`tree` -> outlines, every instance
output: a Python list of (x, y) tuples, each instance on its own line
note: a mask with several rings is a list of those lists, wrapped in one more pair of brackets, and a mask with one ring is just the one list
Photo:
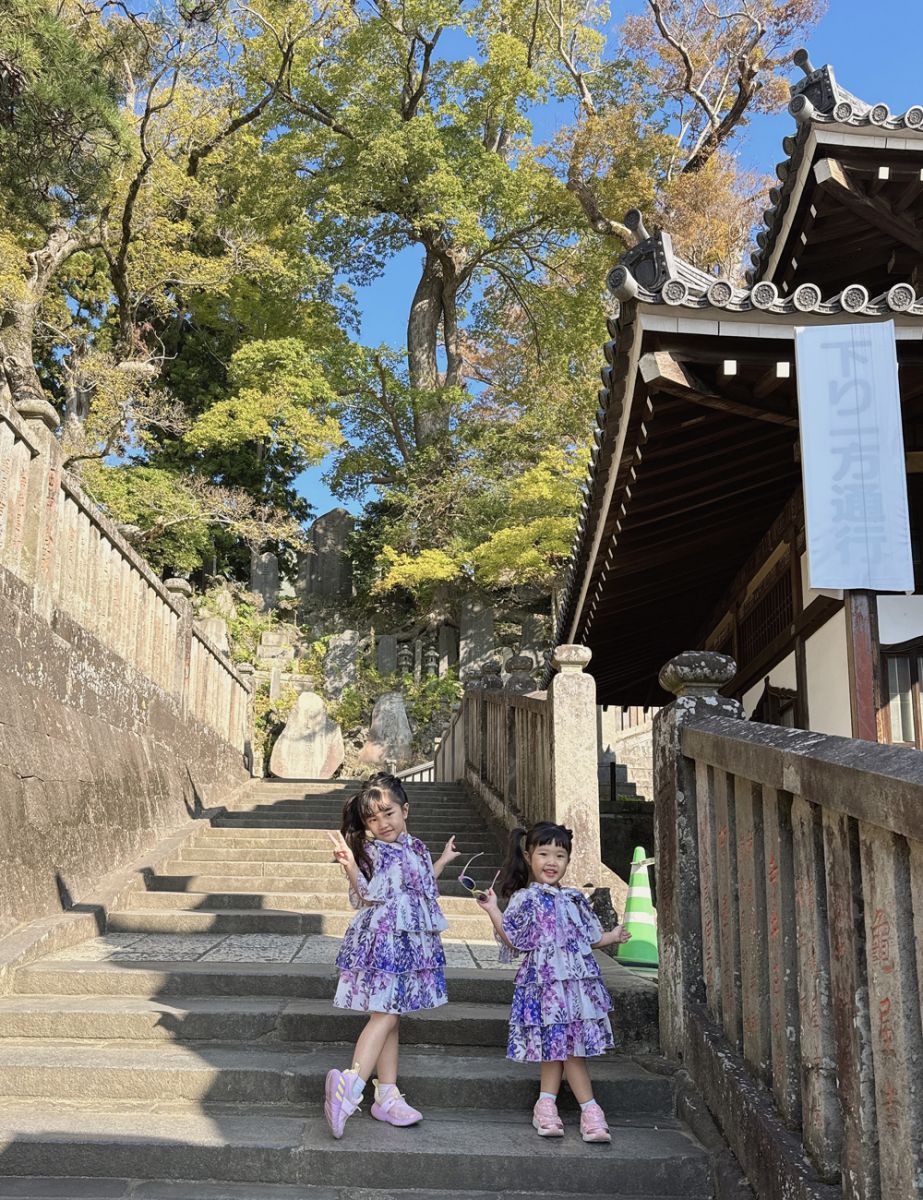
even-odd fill
[[(0, 20), (0, 224), (13, 269), (0, 270), (0, 382), (17, 405), (49, 398), (61, 414), (69, 461), (117, 518), (135, 526), (139, 496), (151, 497), (150, 519), (136, 538), (152, 555), (153, 530), (163, 530), (154, 497), (166, 494), (153, 480), (184, 477), (183, 503), (192, 504), (203, 527), (240, 529), (222, 516), (225, 506), (279, 510), (264, 528), (289, 529), (285, 503), (306, 514), (291, 486), (299, 469), (322, 458), (338, 439), (333, 392), (327, 378), (348, 342), (328, 269), (311, 254), (303, 184), (284, 133), (283, 85), (298, 47), (309, 57), (323, 42), (326, 21), (285, 0), (164, 9), (70, 0), (55, 5), (11, 0)], [(291, 375), (311, 364), (311, 381)]]

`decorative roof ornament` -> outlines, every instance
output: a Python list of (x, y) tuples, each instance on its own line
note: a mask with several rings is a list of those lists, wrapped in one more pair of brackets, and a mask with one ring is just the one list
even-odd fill
[(676, 273), (674, 252), (670, 235), (656, 227), (653, 236), (647, 232), (640, 209), (632, 208), (625, 216), (624, 221), (635, 240), (635, 245), (622, 255), (619, 263), (608, 275), (607, 284), (613, 295), (620, 301), (634, 299), (639, 287), (646, 290), (659, 292)]

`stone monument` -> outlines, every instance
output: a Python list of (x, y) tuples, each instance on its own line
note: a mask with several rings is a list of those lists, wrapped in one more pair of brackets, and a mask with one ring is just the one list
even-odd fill
[(299, 557), (297, 594), (301, 603), (310, 595), (328, 598), (347, 597), (352, 594), (352, 566), (346, 555), (346, 546), (355, 524), (355, 518), (344, 509), (337, 507), (315, 520), (309, 535), (311, 547), (309, 552)]
[(329, 640), (324, 664), (325, 688), (327, 696), (333, 700), (339, 700), (346, 688), (355, 685), (357, 678), (357, 662), (360, 649), (360, 634), (354, 630), (346, 630), (341, 633), (332, 636)]
[(410, 760), (413, 747), (413, 736), (406, 712), (403, 696), (400, 692), (390, 692), (380, 696), (374, 707), (367, 741), (360, 754), (360, 761), (373, 765), (384, 765), (390, 762), (402, 764)]
[(264, 611), (273, 611), (278, 604), (280, 582), (278, 558), (271, 552), (251, 554), (251, 591), (257, 596), (257, 607)]
[(273, 748), (269, 766), (271, 775), (284, 779), (330, 779), (344, 761), (344, 745), (340, 727), (329, 717), (323, 699), (314, 692), (301, 692), (284, 728)]
[(462, 599), (461, 606), (460, 633), (460, 654), (459, 661), (461, 670), (480, 667), (494, 655), (495, 645), (494, 618), (493, 611), (481, 597), (467, 596)]
[(384, 676), (395, 674), (398, 666), (397, 647), (397, 638), (389, 633), (378, 637), (376, 652), (376, 664), (378, 672)]

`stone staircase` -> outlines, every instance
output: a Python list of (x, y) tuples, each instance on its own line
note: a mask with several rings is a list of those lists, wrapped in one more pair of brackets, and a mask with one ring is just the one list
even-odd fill
[[(401, 1085), (426, 1118), (419, 1127), (398, 1131), (357, 1114), (338, 1143), (329, 1135), (322, 1114), (323, 1079), (330, 1066), (345, 1064), (364, 1017), (332, 1008), (333, 960), (349, 915), (341, 870), (333, 864), (324, 830), (335, 827), (349, 784), (267, 783), (255, 784), (244, 807), (220, 814), (192, 834), (171, 859), (127, 894), (100, 936), (15, 969), (11, 993), (0, 997), (0, 1197), (113, 1200), (460, 1200), (626, 1198), (705, 1200), (713, 1195), (709, 1155), (673, 1113), (672, 1085), (652, 1052), (656, 1051), (656, 1005), (651, 986), (605, 958), (602, 968), (613, 995), (620, 1051), (594, 1063), (595, 1088), (613, 1129), (612, 1146), (586, 1146), (578, 1139), (576, 1105), (565, 1099), (567, 1137), (558, 1143), (538, 1140), (529, 1122), (538, 1073), (503, 1058), (513, 971), (498, 965), (487, 922), (451, 875), (443, 883), (450, 1006), (402, 1020)], [(477, 875), (488, 880), (499, 863), (499, 840), (461, 786), (411, 784), (411, 829), (437, 853), (453, 832), (466, 855), (484, 849)]]

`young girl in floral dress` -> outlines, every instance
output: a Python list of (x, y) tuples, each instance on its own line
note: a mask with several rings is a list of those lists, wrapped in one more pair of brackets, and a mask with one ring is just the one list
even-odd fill
[(516, 828), (511, 835), (508, 854), (497, 881), (500, 894), (511, 899), (502, 914), (492, 888), (478, 902), (490, 917), (500, 944), (502, 962), (522, 953), (525, 957), (515, 979), (507, 1057), (516, 1061), (540, 1062), (540, 1096), (533, 1110), (533, 1125), (541, 1137), (563, 1137), (564, 1128), (555, 1103), (564, 1077), (581, 1108), (580, 1131), (585, 1142), (612, 1141), (602, 1108), (596, 1103), (585, 1059), (602, 1054), (614, 1044), (610, 1022), (611, 999), (591, 949), (629, 940), (630, 934), (620, 926), (605, 934), (582, 891), (560, 886), (572, 852), (572, 831), (551, 822), (539, 822), (528, 829)]
[(422, 1120), (422, 1114), (405, 1102), (397, 1087), (400, 1014), (446, 1004), (445, 958), (439, 933), (448, 926), (439, 906), (436, 880), (446, 865), (458, 856), (452, 836), (434, 864), (423, 842), (409, 835), (406, 825), (409, 810), (407, 797), (399, 778), (381, 773), (370, 779), (344, 806), (341, 833), (331, 833), (335, 859), (342, 865), (348, 878), (350, 903), (359, 910), (350, 922), (336, 961), (340, 974), (334, 1005), (371, 1014), (355, 1048), (352, 1067), (345, 1071), (331, 1070), (326, 1077), (325, 1114), (334, 1137), (341, 1138), (347, 1118), (357, 1110), (367, 1081), (377, 1067), (372, 1117), (392, 1125), (407, 1126)]

